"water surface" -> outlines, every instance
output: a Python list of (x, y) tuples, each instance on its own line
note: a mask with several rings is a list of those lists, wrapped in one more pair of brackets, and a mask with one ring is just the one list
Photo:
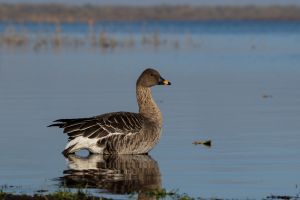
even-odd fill
[[(126, 193), (141, 191), (141, 188), (159, 188), (174, 189), (199, 197), (242, 198), (262, 198), (272, 194), (282, 194), (295, 195), (299, 193), (300, 161), (299, 143), (300, 139), (300, 67), (300, 23), (214, 22), (183, 24), (164, 22), (151, 24), (143, 29), (150, 31), (160, 30), (160, 38), (176, 38), (181, 45), (178, 49), (171, 46), (149, 47), (145, 48), (137, 43), (134, 47), (117, 49), (110, 51), (93, 50), (86, 46), (81, 49), (63, 48), (58, 51), (48, 49), (38, 52), (28, 49), (8, 49), (1, 45), (0, 64), (0, 159), (0, 185), (15, 186), (9, 189), (18, 192), (31, 193), (41, 189), (55, 190), (65, 181), (67, 186), (74, 187), (78, 184), (89, 184), (89, 188), (99, 188), (93, 192), (119, 199), (128, 198)], [(156, 86), (153, 90), (154, 96), (164, 116), (164, 126), (160, 142), (150, 153), (150, 157), (110, 158), (73, 158), (65, 159), (61, 153), (67, 140), (61, 130), (46, 127), (52, 120), (68, 117), (85, 117), (113, 111), (138, 111), (135, 96), (135, 82), (140, 73), (148, 66), (157, 68), (165, 78), (173, 82), (170, 87)], [(110, 26), (106, 25), (105, 30), (121, 39), (132, 35), (138, 42), (143, 33), (134, 25), (127, 24), (127, 29), (118, 25)], [(62, 34), (84, 38), (87, 30), (79, 26), (62, 26)], [(193, 140), (212, 140), (212, 148), (192, 145)], [(83, 171), (91, 169), (96, 180), (82, 175)], [(21, 25), (27, 26), (32, 38), (36, 37), (34, 25)], [(201, 45), (192, 46), (186, 45), (187, 32), (192, 41)], [(6, 25), (1, 24), (1, 32)], [(101, 32), (101, 26), (95, 29)]]

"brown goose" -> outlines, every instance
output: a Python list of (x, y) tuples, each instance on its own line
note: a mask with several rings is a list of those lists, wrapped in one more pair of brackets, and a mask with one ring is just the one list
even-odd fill
[(152, 96), (151, 87), (157, 85), (172, 85), (169, 81), (162, 78), (158, 71), (149, 68), (142, 72), (136, 83), (136, 95), (139, 108), (139, 113), (123, 112), (114, 112), (88, 118), (66, 119), (59, 119), (49, 126), (57, 126), (64, 129), (64, 131), (69, 137), (69, 141), (62, 153), (65, 155), (74, 153), (79, 150), (86, 149), (91, 153), (108, 154), (144, 154), (149, 152), (157, 143), (160, 137), (162, 125), (162, 115)]

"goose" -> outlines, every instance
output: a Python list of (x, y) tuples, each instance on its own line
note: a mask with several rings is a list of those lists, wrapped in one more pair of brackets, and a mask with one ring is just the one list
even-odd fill
[(63, 128), (63, 132), (68, 135), (68, 142), (63, 152), (63, 155), (73, 154), (81, 150), (88, 150), (90, 154), (147, 154), (158, 142), (160, 138), (162, 126), (162, 113), (152, 97), (151, 87), (158, 85), (171, 85), (171, 82), (161, 77), (160, 73), (156, 69), (148, 68), (141, 73), (136, 83), (136, 96), (139, 109), (139, 113), (125, 112), (113, 112), (87, 118), (59, 119), (54, 121), (49, 127), (56, 127)]

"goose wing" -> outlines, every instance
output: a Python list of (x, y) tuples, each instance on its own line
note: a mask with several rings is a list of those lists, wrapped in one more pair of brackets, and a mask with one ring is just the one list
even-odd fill
[(64, 133), (66, 133), (69, 137), (69, 141), (79, 136), (87, 137), (91, 139), (94, 138), (98, 139), (109, 136), (115, 134), (126, 134), (135, 133), (140, 131), (144, 122), (144, 117), (137, 113), (123, 112), (116, 112), (114, 113), (110, 113), (89, 118), (67, 119), (61, 119), (54, 121), (55, 123), (49, 126), (57, 126), (64, 129)]

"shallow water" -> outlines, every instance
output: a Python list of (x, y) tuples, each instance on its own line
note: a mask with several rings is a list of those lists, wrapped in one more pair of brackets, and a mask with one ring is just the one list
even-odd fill
[[(47, 50), (40, 52), (21, 49), (14, 50), (1, 48), (0, 61), (0, 160), (0, 185), (15, 186), (8, 189), (13, 191), (31, 193), (41, 189), (54, 190), (63, 183), (74, 188), (74, 180), (84, 185), (88, 181), (90, 188), (99, 188), (93, 192), (119, 199), (128, 198), (126, 193), (154, 187), (158, 188), (175, 189), (193, 196), (231, 198), (262, 198), (272, 194), (283, 194), (294, 195), (299, 193), (300, 161), (299, 143), (300, 139), (300, 67), (300, 23), (276, 23), (208, 23), (184, 25), (182, 31), (179, 24), (172, 25), (154, 23), (153, 27), (161, 28), (161, 38), (176, 38), (183, 44), (186, 39), (186, 29), (194, 40), (201, 45), (196, 47), (171, 48), (167, 46), (159, 48), (144, 48), (140, 45), (130, 49), (125, 48), (104, 52), (87, 48), (79, 49), (62, 49), (58, 52)], [(164, 116), (164, 126), (161, 141), (150, 153), (150, 157), (111, 158), (65, 159), (61, 153), (68, 138), (58, 129), (45, 127), (54, 119), (69, 117), (85, 117), (113, 111), (137, 111), (134, 88), (136, 79), (143, 69), (150, 66), (157, 68), (165, 78), (173, 82), (169, 88), (160, 86), (153, 88), (154, 96)], [(213, 144), (210, 148), (192, 145), (193, 141), (211, 139)], [(119, 29), (110, 31), (122, 38), (128, 36), (128, 32)], [(83, 171), (91, 168), (96, 180), (82, 175)], [(74, 34), (85, 34), (83, 30), (75, 26)], [(132, 28), (135, 37), (141, 37), (141, 33)], [(72, 27), (68, 27), (66, 33), (72, 35)], [(165, 27), (173, 27), (174, 33)]]

